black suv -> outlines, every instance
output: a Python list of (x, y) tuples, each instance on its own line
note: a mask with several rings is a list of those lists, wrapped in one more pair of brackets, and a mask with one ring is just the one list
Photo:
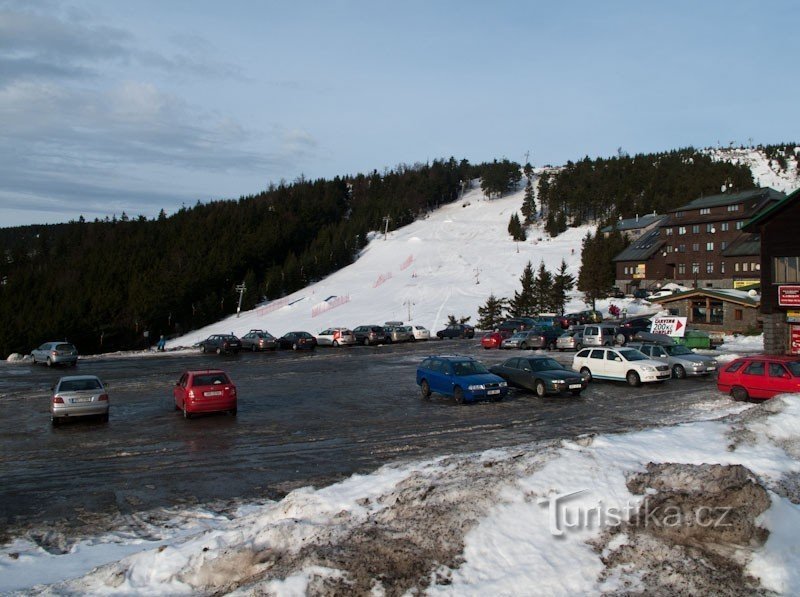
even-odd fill
[(436, 334), (439, 339), (452, 338), (474, 338), (475, 331), (473, 326), (466, 324), (451, 324), (444, 329), (436, 332)]
[(357, 344), (368, 345), (390, 342), (389, 336), (383, 326), (375, 325), (362, 325), (353, 329), (353, 333)]
[(236, 336), (228, 334), (215, 334), (200, 342), (199, 345), (202, 353), (211, 352), (215, 352), (218, 354), (237, 354), (241, 348), (241, 342)]

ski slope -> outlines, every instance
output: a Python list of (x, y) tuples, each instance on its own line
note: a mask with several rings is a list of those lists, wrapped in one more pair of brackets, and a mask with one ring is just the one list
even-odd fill
[[(593, 226), (573, 227), (552, 240), (538, 225), (528, 229), (528, 241), (515, 243), (507, 231), (510, 216), (522, 208), (524, 189), (499, 199), (486, 199), (478, 187), (458, 201), (440, 208), (423, 219), (385, 235), (375, 233), (356, 261), (322, 280), (288, 296), (250, 311), (229, 317), (169, 342), (168, 347), (193, 345), (213, 333), (232, 333), (241, 335), (254, 328), (264, 329), (278, 336), (293, 330), (304, 330), (313, 334), (332, 326), (352, 327), (395, 320), (426, 327), (434, 332), (444, 326), (450, 314), (457, 317), (470, 316), (473, 324), (477, 319), (477, 310), (492, 292), (499, 297), (511, 297), (520, 287), (519, 279), (528, 260), (537, 268), (542, 259), (549, 270), (555, 271), (564, 258), (571, 274), (577, 277), (580, 260), (581, 240)], [(567, 310), (578, 310), (586, 308), (576, 293)]]

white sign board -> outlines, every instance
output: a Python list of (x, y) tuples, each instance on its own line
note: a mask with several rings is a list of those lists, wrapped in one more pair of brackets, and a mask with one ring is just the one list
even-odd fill
[(684, 337), (686, 329), (687, 317), (657, 317), (652, 320), (651, 329), (651, 333), (656, 334), (661, 334), (673, 337)]

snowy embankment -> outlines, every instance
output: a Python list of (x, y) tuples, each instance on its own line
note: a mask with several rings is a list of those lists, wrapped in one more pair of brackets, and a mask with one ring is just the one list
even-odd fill
[[(788, 194), (798, 188), (798, 180), (800, 176), (795, 159), (787, 159), (787, 170), (782, 170), (777, 160), (769, 160), (763, 151), (755, 148), (710, 148), (704, 150), (713, 160), (745, 165), (750, 168), (756, 185), (763, 187), (769, 187)], [(794, 154), (800, 153), (800, 147), (794, 147)]]
[(752, 407), (721, 400), (710, 405), (704, 421), (623, 434), (526, 445), (386, 467), (325, 488), (295, 490), (280, 501), (244, 506), (226, 518), (201, 511), (181, 513), (169, 524), (148, 528), (147, 539), (111, 534), (69, 546), (62, 555), (49, 553), (22, 538), (0, 550), (0, 591), (43, 590), (33, 582), (60, 582), (49, 588), (57, 593), (176, 594), (212, 593), (299, 595), (310, 593), (398, 594), (415, 589), (447, 595), (526, 594), (564, 595), (624, 591), (740, 594), (762, 588), (789, 595), (800, 593), (800, 397), (794, 394)]
[[(449, 315), (471, 317), (470, 323), (476, 323), (478, 307), (483, 305), (491, 293), (498, 297), (512, 297), (520, 288), (520, 277), (528, 260), (537, 268), (542, 260), (550, 272), (556, 272), (564, 258), (570, 273), (577, 278), (580, 263), (581, 241), (594, 226), (572, 228), (555, 238), (550, 238), (539, 225), (528, 228), (528, 241), (516, 243), (508, 234), (507, 227), (512, 214), (521, 210), (524, 190), (496, 199), (486, 199), (478, 188), (465, 194), (461, 200), (441, 207), (422, 219), (384, 235), (374, 234), (356, 262), (293, 294), (241, 314), (238, 318), (234, 315), (169, 342), (168, 347), (190, 346), (214, 333), (233, 333), (241, 336), (251, 329), (265, 329), (278, 336), (293, 330), (303, 330), (315, 334), (328, 327), (380, 324), (390, 320), (399, 320), (435, 331), (445, 326)], [(627, 309), (629, 314), (654, 310), (649, 304), (624, 299), (599, 302), (601, 311), (611, 302)], [(578, 311), (587, 308), (576, 291), (567, 306), (567, 311)]]

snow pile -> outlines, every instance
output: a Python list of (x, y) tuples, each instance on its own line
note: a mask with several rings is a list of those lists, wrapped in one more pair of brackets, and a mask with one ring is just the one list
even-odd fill
[(763, 334), (753, 335), (741, 335), (736, 334), (732, 335), (724, 335), (723, 342), (717, 349), (721, 351), (734, 353), (737, 352), (763, 352), (764, 348), (764, 338)]
[[(282, 500), (239, 509), (227, 519), (213, 519), (205, 530), (192, 532), (181, 526), (152, 542), (104, 537), (93, 542), (107, 547), (90, 553), (88, 541), (74, 546), (64, 555), (54, 555), (21, 540), (0, 550), (0, 591), (31, 589), (32, 579), (53, 577), (47, 571), (56, 570), (65, 580), (48, 588), (58, 593), (173, 594), (216, 593), (297, 595), (302, 594), (402, 594), (421, 590), (448, 595), (597, 593), (602, 592), (719, 593), (740, 594), (761, 589), (798, 595), (800, 587), (800, 395), (778, 397), (756, 407), (720, 400), (708, 415), (722, 418), (611, 436), (586, 436), (571, 440), (534, 444), (383, 468), (319, 490), (299, 489)], [(110, 562), (108, 557), (127, 552), (138, 552)], [(87, 574), (91, 555), (100, 566)]]
[[(769, 160), (763, 151), (756, 148), (721, 148), (711, 149), (704, 150), (713, 160), (730, 162), (734, 164), (743, 164), (751, 169), (754, 181), (759, 187), (770, 187), (779, 191), (788, 193), (800, 187), (800, 173), (797, 168), (797, 163), (793, 158), (787, 159), (787, 170), (782, 170), (776, 160)], [(800, 148), (795, 147), (794, 153), (800, 152)]]
[(30, 355), (23, 355), (19, 353), (11, 353), (6, 360), (9, 363), (14, 364), (18, 364), (27, 362), (31, 361)]

